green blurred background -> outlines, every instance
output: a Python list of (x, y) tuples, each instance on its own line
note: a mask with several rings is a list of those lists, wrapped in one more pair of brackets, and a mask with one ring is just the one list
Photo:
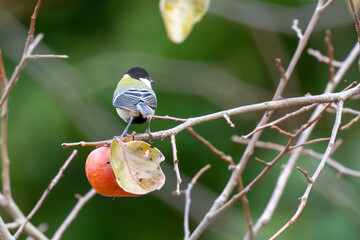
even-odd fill
[[(81, 0), (43, 1), (36, 24), (36, 33), (43, 33), (45, 37), (35, 52), (65, 54), (69, 56), (69, 60), (43, 59), (28, 62), (9, 98), (9, 153), (11, 160), (11, 176), (14, 198), (26, 214), (30, 211), (72, 150), (60, 148), (62, 142), (92, 141), (108, 139), (121, 133), (125, 125), (111, 105), (113, 91), (119, 79), (131, 66), (145, 67), (156, 82), (154, 86), (158, 99), (157, 115), (167, 115), (187, 118), (270, 99), (280, 78), (273, 59), (280, 57), (286, 68), (297, 45), (297, 38), (291, 27), (293, 18), (299, 19), (301, 28), (305, 28), (315, 8), (315, 1), (298, 0), (288, 1), (278, 0), (256, 1), (212, 0), (209, 12), (195, 28), (187, 40), (181, 46), (168, 41), (160, 14), (157, 0), (109, 1)], [(176, 178), (172, 168), (172, 153), (169, 139), (152, 143), (167, 156), (163, 168), (168, 180), (162, 190), (137, 198), (108, 198), (98, 195), (88, 203), (65, 233), (62, 239), (182, 239), (184, 196), (172, 196)], [(345, 176), (337, 179), (335, 170), (326, 166), (310, 195), (308, 205), (296, 223), (278, 239), (360, 239), (360, 184), (358, 179)], [(208, 162), (213, 166), (200, 180), (193, 190), (191, 212), (191, 227), (195, 226), (207, 211), (228, 180), (230, 174), (226, 164), (185, 131), (176, 136), (184, 189), (192, 176)], [(46, 221), (48, 225), (47, 236), (52, 235), (76, 202), (74, 193), (85, 194), (90, 188), (84, 170), (85, 158), (93, 148), (80, 146), (78, 154), (32, 221), (36, 225)], [(0, 0), (0, 43), (8, 78), (21, 57), (30, 20), (36, 1), (24, 0)], [(326, 54), (324, 41), (325, 31), (331, 28), (336, 60), (343, 60), (355, 44), (356, 33), (345, 1), (335, 1), (319, 22), (307, 45)], [(237, 128), (231, 129), (223, 119), (195, 126), (195, 130), (221, 150), (231, 155), (237, 163), (245, 148), (230, 141), (231, 135), (244, 135), (254, 128), (262, 113), (251, 113), (232, 118)], [(305, 52), (299, 62), (283, 97), (322, 93), (329, 77), (327, 65), (319, 62)], [(292, 217), (307, 184), (302, 174), (295, 171), (291, 177), (273, 218), (269, 225), (259, 233), (258, 239), (267, 239)], [(213, 223), (200, 239), (241, 239), (247, 230), (240, 202)], [(253, 223), (260, 216), (272, 192), (285, 157), (248, 195)], [(360, 170), (359, 128), (357, 123), (350, 131), (343, 131), (338, 135), (346, 141), (333, 157), (344, 165)], [(277, 153), (272, 151), (257, 149), (244, 174), (245, 184), (251, 181), (264, 166), (254, 161), (254, 155), (269, 162)], [(334, 115), (327, 112), (310, 138), (329, 137)], [(262, 140), (284, 144), (288, 140), (273, 130), (265, 130)], [(350, 82), (358, 79), (358, 70), (355, 62), (337, 90), (341, 90)], [(298, 165), (312, 173), (319, 162), (308, 157), (301, 157)], [(291, 132), (306, 121), (308, 114), (280, 125)], [(153, 120), (152, 132), (175, 126), (172, 122)], [(327, 143), (317, 143), (311, 147), (320, 152), (325, 150)], [(132, 126), (131, 129), (140, 132), (145, 130), (145, 126)], [(349, 100), (345, 106), (356, 107), (356, 102)], [(274, 117), (282, 116), (286, 111), (277, 111)], [(352, 116), (344, 116), (345, 124)], [(0, 213), (8, 221), (8, 215)]]

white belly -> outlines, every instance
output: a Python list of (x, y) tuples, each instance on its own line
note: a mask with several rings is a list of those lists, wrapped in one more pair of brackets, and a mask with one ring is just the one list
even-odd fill
[[(136, 112), (120, 108), (116, 108), (116, 110), (118, 114), (124, 121), (128, 122), (128, 120), (132, 117), (139, 117), (141, 115), (140, 111), (136, 111)], [(142, 116), (145, 118), (150, 118), (154, 115), (153, 114), (149, 114), (149, 115)]]

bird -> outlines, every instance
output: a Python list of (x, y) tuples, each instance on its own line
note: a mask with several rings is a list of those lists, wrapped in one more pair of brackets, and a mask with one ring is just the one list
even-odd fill
[(112, 103), (116, 110), (118, 114), (124, 121), (128, 123), (126, 127), (120, 137), (122, 138), (127, 135), (127, 132), (131, 124), (141, 124), (147, 121), (148, 123), (147, 129), (145, 133), (148, 133), (152, 138), (153, 136), (150, 130), (150, 122), (154, 114), (157, 107), (157, 100), (156, 95), (151, 86), (155, 83), (150, 77), (147, 71), (140, 67), (133, 67), (126, 72), (123, 76), (118, 83), (113, 95)]

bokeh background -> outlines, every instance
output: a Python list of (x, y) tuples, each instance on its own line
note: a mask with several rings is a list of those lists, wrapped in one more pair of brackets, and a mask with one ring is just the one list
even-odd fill
[[(299, 18), (299, 26), (304, 29), (312, 14), (316, 3), (310, 0), (268, 0), (260, 1), (212, 0), (209, 11), (183, 44), (177, 45), (168, 40), (160, 14), (158, 0), (109, 1), (81, 0), (43, 1), (37, 20), (36, 33), (43, 33), (45, 37), (35, 52), (65, 54), (69, 55), (69, 60), (51, 59), (34, 60), (28, 62), (9, 98), (9, 153), (11, 160), (11, 176), (14, 198), (26, 214), (30, 211), (72, 150), (60, 148), (62, 142), (92, 141), (108, 139), (121, 133), (125, 125), (111, 105), (113, 91), (119, 79), (131, 66), (145, 67), (156, 82), (154, 86), (158, 99), (157, 114), (187, 118), (270, 99), (280, 78), (273, 59), (280, 57), (286, 68), (297, 45), (296, 35), (291, 29), (292, 19)], [(161, 190), (142, 197), (113, 199), (98, 195), (86, 205), (64, 235), (63, 239), (182, 239), (184, 196), (172, 196), (176, 178), (172, 168), (172, 153), (169, 139), (152, 143), (166, 155), (166, 161), (162, 166), (168, 180)], [(345, 176), (337, 179), (335, 170), (326, 166), (310, 195), (308, 205), (296, 223), (278, 239), (360, 239), (360, 184), (358, 179)], [(209, 162), (213, 167), (202, 176), (193, 191), (191, 214), (191, 227), (195, 226), (207, 211), (214, 199), (222, 190), (230, 175), (227, 165), (185, 131), (176, 136), (184, 189), (192, 175)], [(44, 222), (48, 224), (47, 236), (52, 235), (76, 202), (75, 194), (85, 194), (90, 188), (84, 169), (86, 157), (93, 147), (78, 147), (78, 154), (32, 221), (36, 225)], [(21, 57), (30, 20), (36, 0), (0, 0), (0, 43), (8, 78)], [(324, 39), (326, 29), (331, 29), (336, 60), (343, 60), (352, 48), (357, 38), (346, 1), (336, 1), (322, 17), (307, 45), (326, 54)], [(245, 148), (232, 142), (230, 136), (246, 134), (254, 128), (262, 113), (251, 113), (232, 118), (237, 128), (231, 129), (223, 119), (195, 126), (195, 130), (221, 150), (231, 155), (237, 163)], [(322, 93), (329, 77), (328, 67), (305, 53), (301, 57), (283, 97)], [(307, 184), (302, 174), (294, 172), (270, 224), (259, 234), (258, 239), (267, 239), (292, 217)], [(213, 223), (200, 239), (241, 239), (247, 230), (240, 202)], [(253, 222), (260, 216), (271, 194), (285, 158), (248, 194)], [(344, 165), (360, 170), (359, 124), (338, 135), (345, 140), (333, 157)], [(257, 149), (244, 174), (245, 184), (252, 180), (264, 166), (254, 161), (254, 155), (269, 162), (277, 153), (272, 151)], [(326, 113), (311, 137), (329, 137), (335, 115)], [(343, 89), (349, 82), (358, 80), (359, 73), (355, 62), (338, 88)], [(273, 130), (265, 130), (262, 139), (283, 144), (288, 140)], [(298, 165), (312, 173), (319, 161), (302, 156)], [(307, 114), (281, 125), (290, 132), (305, 122)], [(175, 126), (172, 122), (153, 120), (152, 132)], [(311, 147), (320, 152), (325, 150), (327, 143), (317, 143)], [(130, 128), (138, 132), (145, 131), (146, 125)], [(359, 103), (349, 100), (345, 106), (356, 107)], [(344, 116), (343, 122), (349, 121), (352, 116)], [(273, 117), (280, 116), (286, 111), (279, 111)], [(3, 218), (10, 220), (4, 212), (0, 212)]]

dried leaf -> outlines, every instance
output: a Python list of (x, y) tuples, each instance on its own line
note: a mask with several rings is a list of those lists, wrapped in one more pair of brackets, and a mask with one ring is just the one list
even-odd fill
[(164, 155), (156, 148), (152, 148), (148, 143), (141, 141), (133, 141), (125, 143), (113, 140), (110, 151), (111, 159), (111, 165), (115, 174), (117, 183), (127, 192), (135, 194), (146, 194), (155, 190), (159, 190), (165, 182), (165, 176), (159, 166), (161, 162), (165, 160)]
[(187, 38), (195, 24), (201, 20), (208, 10), (210, 2), (210, 0), (160, 0), (160, 10), (168, 36), (170, 40), (176, 43), (181, 43)]

